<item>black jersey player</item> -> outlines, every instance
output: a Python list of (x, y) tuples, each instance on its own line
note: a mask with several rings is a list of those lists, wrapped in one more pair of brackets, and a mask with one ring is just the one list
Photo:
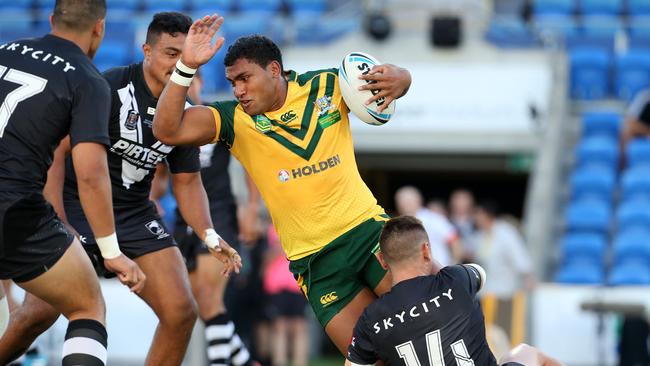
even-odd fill
[[(478, 301), (475, 296), (485, 282), (486, 274), (480, 266), (473, 264), (442, 267), (431, 257), (427, 234), (419, 220), (409, 215), (388, 220), (380, 237), (380, 262), (392, 273), (393, 285), (390, 291), (368, 306), (356, 324), (347, 355), (347, 365), (374, 365), (378, 360), (387, 365), (429, 366), (460, 365), (497, 365), (497, 361), (489, 349), (485, 335), (484, 318)], [(558, 365), (557, 361), (552, 360), (528, 346), (523, 345), (515, 350), (503, 365)]]
[[(150, 278), (149, 285), (139, 295), (156, 313), (159, 323), (146, 360), (146, 365), (181, 365), (196, 317), (196, 306), (192, 297), (183, 260), (173, 239), (148, 198), (156, 165), (164, 160), (170, 167), (174, 188), (182, 213), (186, 219), (212, 248), (229, 248), (213, 230), (206, 197), (199, 174), (198, 147), (168, 147), (155, 139), (151, 131), (151, 125), (158, 97), (173, 69), (191, 22), (191, 18), (179, 13), (159, 13), (154, 16), (147, 33), (147, 41), (143, 47), (145, 62), (109, 70), (104, 75), (110, 86), (112, 104), (107, 125), (110, 138), (108, 162), (112, 186), (117, 233), (122, 251), (136, 262)], [(88, 217), (81, 209), (78, 192), (80, 180), (76, 178), (76, 166), (65, 160), (65, 141), (57, 150), (57, 162), (48, 179), (48, 194), (58, 211), (79, 234), (80, 240), (96, 265), (100, 265), (101, 253), (96, 248), (97, 240), (89, 229)], [(54, 312), (38, 311), (29, 323), (36, 323), (37, 319), (52, 321), (56, 316)], [(226, 266), (227, 271), (238, 270), (231, 261)], [(61, 179), (64, 175), (66, 182), (61, 193)], [(55, 173), (65, 167), (65, 174)]]
[[(12, 279), (29, 293), (41, 298), (66, 316), (70, 320), (63, 349), (63, 365), (105, 365), (107, 357), (104, 302), (90, 262), (78, 242), (64, 226), (42, 194), (55, 147), (66, 134), (71, 136), (73, 162), (78, 171), (80, 197), (109, 269), (117, 273), (122, 281), (138, 292), (144, 284), (145, 276), (134, 263), (120, 252), (115, 234), (109, 176), (106, 164), (106, 146), (109, 142), (106, 125), (110, 108), (110, 89), (90, 60), (96, 52), (104, 36), (105, 0), (57, 0), (51, 20), (52, 33), (40, 38), (17, 40), (0, 45), (0, 232), (0, 279)], [(16, 324), (22, 323), (19, 317), (11, 320)], [(12, 357), (3, 351), (0, 358)]]

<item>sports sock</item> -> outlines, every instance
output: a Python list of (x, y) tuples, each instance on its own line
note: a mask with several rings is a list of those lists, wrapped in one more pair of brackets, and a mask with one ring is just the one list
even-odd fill
[(226, 366), (232, 364), (236, 366), (245, 365), (250, 361), (250, 354), (235, 331), (235, 326), (227, 313), (222, 313), (205, 322), (205, 333), (208, 344), (207, 354), (210, 366)]
[(78, 365), (89, 366), (105, 366), (107, 359), (107, 333), (105, 327), (97, 321), (90, 319), (79, 319), (70, 322), (68, 326), (63, 347), (62, 362), (62, 366), (74, 366)]

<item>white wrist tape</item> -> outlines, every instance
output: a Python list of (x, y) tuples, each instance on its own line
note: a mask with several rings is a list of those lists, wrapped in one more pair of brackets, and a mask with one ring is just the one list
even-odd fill
[(3, 335), (8, 325), (9, 321), (10, 314), (9, 310), (8, 301), (6, 296), (4, 296), (0, 301), (0, 337)]
[(105, 237), (96, 238), (97, 245), (98, 245), (103, 258), (106, 259), (114, 259), (122, 254), (119, 248), (117, 237), (115, 233)]
[(207, 246), (212, 249), (219, 247), (221, 238), (219, 234), (213, 229), (207, 229), (205, 232), (205, 237), (204, 241)]
[(197, 70), (189, 67), (182, 63), (180, 59), (176, 62), (176, 68), (172, 74), (170, 80), (179, 85), (187, 87), (191, 85), (192, 80)]

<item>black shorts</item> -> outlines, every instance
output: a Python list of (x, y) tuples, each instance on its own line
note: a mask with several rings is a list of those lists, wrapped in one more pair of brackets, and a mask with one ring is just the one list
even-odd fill
[(304, 317), (307, 305), (307, 301), (303, 294), (287, 291), (283, 291), (277, 294), (273, 294), (268, 296), (267, 314), (268, 318), (272, 320), (279, 317)]
[(45, 201), (44, 197), (39, 193), (21, 194), (4, 192), (0, 192), (0, 279), (12, 279), (16, 282), (23, 282), (31, 280), (43, 274), (59, 260), (71, 244), (74, 238), (68, 231), (56, 215), (51, 205)]
[[(143, 255), (176, 245), (173, 237), (158, 214), (154, 205), (150, 201), (140, 206), (123, 208), (114, 206), (116, 229), (116, 233), (122, 253), (132, 259), (137, 258)], [(80, 236), (80, 241), (95, 264), (102, 268), (96, 268), (99, 274), (103, 274), (103, 260), (101, 256), (93, 234), (80, 206), (75, 203), (66, 202), (65, 207), (70, 225), (76, 229)]]
[[(193, 272), (196, 268), (198, 255), (210, 253), (207, 247), (202, 241), (187, 224), (178, 211), (176, 217), (177, 217), (174, 229), (174, 237), (178, 245), (189, 272)], [(213, 225), (216, 232), (232, 247), (237, 250), (239, 249), (238, 236), (238, 226), (236, 210), (236, 205), (233, 204), (226, 207), (211, 210), (211, 216), (213, 220)]]

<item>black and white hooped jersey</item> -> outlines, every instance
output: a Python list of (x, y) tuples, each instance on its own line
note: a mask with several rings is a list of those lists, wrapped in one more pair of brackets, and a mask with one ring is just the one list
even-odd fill
[(109, 145), (107, 124), (110, 110), (110, 88), (87, 56), (74, 42), (49, 34), (39, 38), (19, 40), (0, 45), (0, 191), (35, 193), (42, 192), (54, 150), (64, 136), (70, 134), (72, 146), (80, 142), (91, 142)]
[(387, 365), (430, 366), (458, 365), (463, 366), (487, 366), (498, 365), (488, 346), (485, 335), (484, 318), (478, 301), (475, 296), (480, 287), (481, 276), (477, 269), (469, 265), (455, 265), (444, 268), (436, 275), (418, 277), (398, 283), (390, 291), (368, 306), (357, 322), (349, 348), (347, 357), (354, 365), (372, 365), (380, 359)]
[[(189, 146), (174, 147), (165, 145), (155, 138), (152, 131), (153, 120), (156, 110), (157, 98), (153, 97), (144, 79), (143, 65), (140, 63), (111, 69), (105, 72), (104, 76), (110, 85), (112, 97), (112, 101), (109, 126), (110, 143), (108, 162), (112, 185), (113, 203), (116, 208), (125, 207), (138, 207), (148, 204), (151, 184), (157, 164), (166, 160), (172, 174), (198, 172), (200, 168), (198, 147)], [(66, 201), (78, 199), (77, 187), (73, 168), (69, 158), (66, 167), (66, 180), (64, 195)]]

